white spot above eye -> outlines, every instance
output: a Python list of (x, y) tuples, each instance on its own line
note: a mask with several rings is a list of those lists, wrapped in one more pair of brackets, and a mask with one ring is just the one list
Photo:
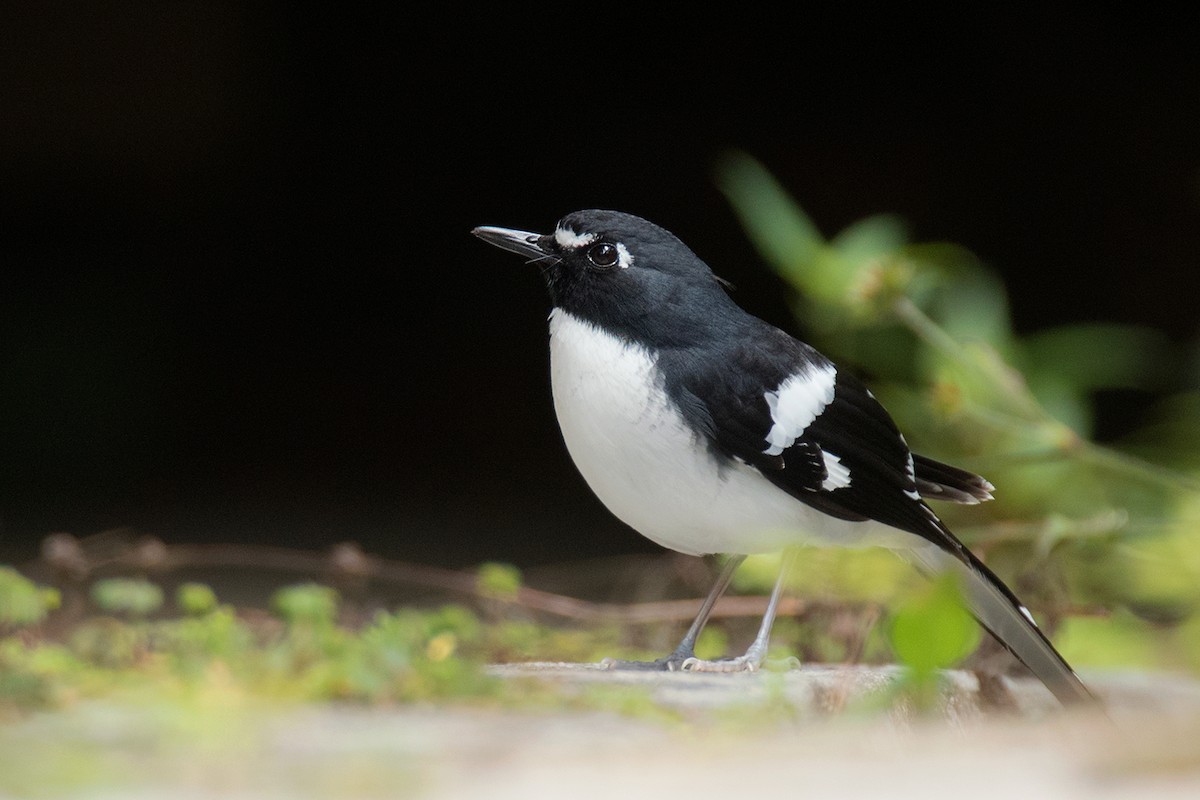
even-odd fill
[(763, 452), (768, 455), (779, 455), (787, 448), (791, 446), (834, 398), (836, 370), (834, 365), (827, 365), (809, 368), (789, 377), (773, 392), (765, 392), (765, 397), (774, 424), (765, 438), (769, 445)]
[(625, 246), (619, 242), (615, 244), (618, 254), (618, 266), (622, 269), (627, 269), (633, 264), (633, 257)]
[(828, 491), (849, 487), (851, 483), (850, 470), (842, 464), (839, 457), (824, 450), (822, 454), (827, 475), (826, 479), (822, 483), (822, 489)]
[(566, 228), (558, 227), (554, 235), (556, 243), (563, 249), (577, 249), (585, 246), (595, 241), (597, 238), (596, 234), (588, 233), (581, 234)]

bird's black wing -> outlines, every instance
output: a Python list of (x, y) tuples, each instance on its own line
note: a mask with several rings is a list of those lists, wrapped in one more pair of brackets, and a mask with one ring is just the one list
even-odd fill
[(874, 520), (915, 534), (950, 549), (962, 548), (939, 523), (919, 495), (912, 453), (888, 413), (857, 379), (839, 370), (815, 350), (772, 328), (769, 333), (733, 343), (717, 357), (671, 373), (687, 376), (670, 389), (692, 426), (706, 435), (715, 454), (757, 467), (767, 479), (799, 500), (839, 519)]
[[(916, 482), (914, 460), (905, 440), (886, 410), (859, 381), (849, 374), (836, 370), (833, 376), (834, 391), (832, 401), (821, 410), (796, 441), (796, 445), (819, 448), (824, 456), (834, 456), (847, 472), (844, 486), (825, 488), (834, 484), (824, 483), (822, 487), (797, 491), (793, 476), (787, 476), (787, 469), (764, 475), (778, 486), (804, 502), (838, 516), (858, 515), (919, 535), (947, 548), (958, 549), (962, 547), (944, 528), (922, 500)], [(789, 451), (784, 451), (785, 466), (790, 463)]]

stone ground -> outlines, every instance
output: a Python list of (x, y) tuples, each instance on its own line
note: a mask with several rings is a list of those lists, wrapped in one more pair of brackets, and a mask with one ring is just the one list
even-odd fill
[(923, 716), (900, 710), (885, 712), (870, 704), (897, 676), (889, 668), (807, 666), (794, 671), (731, 675), (607, 672), (590, 665), (531, 664), (494, 667), (504, 678), (553, 681), (579, 693), (639, 685), (651, 700), (633, 716), (558, 708), (539, 711), (426, 707), (260, 706), (214, 696), (198, 698), (194, 713), (169, 715), (125, 697), (120, 703), (90, 702), (0, 725), (0, 797), (107, 798), (407, 798), (565, 798), (766, 797), (1007, 798), (1200, 798), (1200, 683), (1168, 676), (1105, 674), (1084, 676), (1105, 701), (1109, 715), (1061, 712), (1041, 687), (1023, 682), (1009, 683), (1013, 705), (1008, 712), (980, 712), (974, 677), (954, 672), (938, 712)]

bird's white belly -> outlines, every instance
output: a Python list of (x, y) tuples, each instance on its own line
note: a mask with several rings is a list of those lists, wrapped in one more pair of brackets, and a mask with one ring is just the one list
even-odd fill
[(879, 524), (841, 521), (810, 508), (768, 482), (756, 469), (739, 462), (718, 463), (698, 434), (691, 431), (664, 389), (652, 356), (645, 348), (620, 339), (557, 308), (550, 317), (551, 379), (556, 412), (568, 451), (589, 486), (612, 513), (639, 532), (663, 546), (689, 554), (771, 552), (796, 543), (902, 546), (913, 537)]

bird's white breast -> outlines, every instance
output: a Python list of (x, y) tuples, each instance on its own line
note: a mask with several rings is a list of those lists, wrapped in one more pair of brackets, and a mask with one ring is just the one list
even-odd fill
[(768, 482), (755, 468), (733, 461), (718, 462), (699, 435), (691, 430), (667, 394), (653, 356), (646, 348), (614, 336), (557, 308), (550, 317), (551, 378), (555, 408), (567, 449), (589, 486), (612, 513), (639, 532), (665, 547), (690, 554), (768, 552), (799, 543), (832, 543), (846, 546), (885, 544), (899, 532), (870, 523), (851, 523), (817, 512)]

